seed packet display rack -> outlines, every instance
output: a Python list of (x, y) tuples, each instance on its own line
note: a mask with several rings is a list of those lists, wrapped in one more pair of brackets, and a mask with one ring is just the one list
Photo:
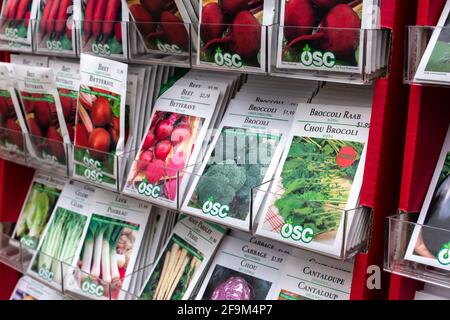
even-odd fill
[[(177, 25), (179, 30), (186, 30), (186, 36), (189, 40), (182, 48), (175, 44), (158, 42), (155, 47), (149, 48), (139, 45), (143, 39), (139, 30), (155, 29), (162, 23), (134, 22), (115, 22), (127, 33), (127, 37), (123, 37), (123, 56), (112, 53), (113, 49), (106, 43), (93, 44), (85, 39), (82, 21), (54, 21), (55, 24), (66, 23), (74, 30), (73, 50), (63, 50), (61, 44), (50, 41), (46, 41), (45, 36), (40, 30), (39, 21), (31, 19), (25, 22), (31, 26), (32, 36), (30, 45), (16, 42), (13, 36), (0, 40), (0, 50), (77, 58), (82, 52), (125, 62), (140, 63), (144, 64), (153, 63), (212, 70), (243, 72), (304, 79), (329, 81), (358, 84), (370, 84), (374, 79), (385, 76), (389, 72), (388, 68), (390, 56), (390, 29), (363, 29), (317, 28), (318, 31), (341, 32), (348, 34), (358, 45), (358, 68), (345, 72), (336, 72), (325, 62), (324, 67), (319, 70), (308, 67), (302, 70), (281, 68), (277, 67), (278, 47), (277, 49), (278, 35), (284, 32), (285, 27), (278, 25), (241, 26), (243, 31), (250, 32), (255, 31), (265, 39), (270, 40), (261, 43), (261, 49), (257, 58), (246, 58), (225, 52), (220, 52), (215, 49), (199, 50), (192, 36), (193, 30), (199, 30), (211, 26), (206, 24), (195, 25), (183, 23), (169, 23)], [(385, 39), (381, 50), (383, 62), (377, 68), (367, 68), (367, 57), (372, 45), (370, 38)], [(8, 20), (0, 19), (0, 25), (8, 24)], [(231, 25), (219, 25), (223, 29), (228, 29)], [(209, 56), (206, 62), (198, 57)], [(92, 24), (101, 23), (92, 20)], [(291, 27), (290, 28), (303, 29), (302, 27)]]
[[(398, 227), (389, 229), (399, 236), (399, 230), (409, 230), (416, 222), (423, 203), (443, 144), (450, 120), (450, 112), (446, 98), (449, 94), (448, 86), (412, 82), (410, 86), (410, 90), (404, 159), (400, 198), (400, 212), (405, 213), (397, 217), (391, 217), (385, 224)], [(396, 269), (390, 278), (389, 291), (389, 300), (409, 300), (414, 299), (415, 292), (423, 287), (425, 281), (436, 283), (436, 272), (419, 264), (401, 261), (400, 267)], [(423, 35), (431, 36), (436, 27), (430, 27), (437, 24), (446, 0), (419, 0), (416, 26), (408, 27), (409, 33), (406, 40)], [(404, 65), (413, 65), (411, 69), (406, 68), (404, 78), (405, 82), (411, 82), (414, 76), (416, 63), (421, 61), (421, 53), (410, 62), (411, 55), (417, 51), (411, 51)], [(394, 245), (386, 245), (385, 257), (395, 256), (392, 251), (396, 251), (399, 255), (408, 244), (409, 238), (403, 235), (402, 241)], [(446, 281), (439, 280), (439, 285), (448, 287), (449, 275), (441, 275)], [(422, 50), (426, 48), (427, 41), (423, 41)], [(407, 48), (410, 42), (405, 41)]]
[[(403, 124), (406, 113), (402, 107), (407, 93), (407, 88), (402, 85), (403, 44), (405, 25), (410, 23), (416, 9), (409, 0), (383, 0), (381, 6), (382, 27), (393, 33), (390, 58), (390, 70), (385, 78), (375, 80), (375, 89), (372, 118), (366, 167), (361, 195), (360, 204), (373, 210), (372, 219), (372, 232), (366, 252), (355, 255), (355, 265), (351, 295), (351, 299), (373, 299), (386, 297), (388, 289), (384, 286), (378, 290), (369, 290), (366, 285), (368, 266), (376, 264), (382, 267), (383, 259), (384, 229), (384, 219), (387, 213), (396, 211), (400, 181), (399, 173), (401, 167), (403, 136)], [(0, 166), (1, 188), (2, 188), (0, 208), (0, 221), (16, 221), (20, 210), (19, 199), (24, 199), (27, 188), (23, 182), (31, 179), (32, 170), (24, 169), (11, 162), (1, 161)], [(6, 282), (1, 284), (3, 292), (11, 292), (13, 288), (11, 283)], [(383, 274), (384, 283), (389, 279)], [(18, 276), (14, 273), (11, 277)]]

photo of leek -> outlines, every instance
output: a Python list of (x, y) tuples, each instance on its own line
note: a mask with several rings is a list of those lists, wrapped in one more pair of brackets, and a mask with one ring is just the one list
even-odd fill
[(58, 188), (48, 186), (44, 184), (34, 181), (27, 198), (17, 225), (14, 239), (18, 240), (33, 249), (37, 248), (39, 241), (61, 192)]
[(141, 295), (141, 300), (182, 300), (184, 295), (192, 280), (196, 272), (200, 267), (203, 260), (203, 255), (178, 236), (173, 235), (160, 258), (147, 283)]
[[(136, 235), (139, 230), (139, 226), (123, 221), (99, 215), (93, 214), (91, 218), (85, 240), (84, 241), (78, 265), (81, 271), (79, 278), (81, 287), (84, 288), (83, 283), (87, 281), (103, 287), (101, 291), (105, 297), (111, 297), (113, 299), (117, 299), (125, 277), (127, 273), (128, 266), (133, 253)], [(109, 292), (110, 283), (113, 285), (113, 292)]]
[(87, 221), (87, 217), (63, 208), (58, 207), (53, 216), (40, 248), (33, 262), (32, 270), (41, 275), (45, 275), (45, 280), (61, 283), (62, 277), (62, 262), (70, 263), (76, 253), (82, 237), (84, 228)]

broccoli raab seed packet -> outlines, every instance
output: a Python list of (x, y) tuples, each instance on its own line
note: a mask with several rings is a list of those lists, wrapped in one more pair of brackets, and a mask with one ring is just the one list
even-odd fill
[(55, 205), (65, 184), (65, 180), (56, 176), (50, 176), (40, 172), (36, 172), (34, 176), (15, 228), (12, 238), (19, 241), (31, 249), (36, 249), (39, 243), (42, 234), (53, 211)]
[(30, 50), (32, 42), (32, 27), (31, 22), (36, 16), (39, 0), (26, 1), (12, 0), (3, 0), (0, 18), (0, 40), (6, 42), (1, 46), (20, 51), (22, 49)]
[(224, 68), (229, 69), (236, 69), (250, 71), (258, 71), (265, 70), (267, 58), (266, 59), (267, 26), (273, 25), (275, 18), (275, 11), (276, 1), (272, 0), (242, 1), (237, 2), (210, 0), (202, 0), (200, 3), (200, 23), (198, 39), (198, 45), (197, 64)]
[(406, 259), (437, 268), (450, 271), (450, 217), (448, 209), (448, 205), (450, 189), (450, 128), (449, 128), (439, 159), (417, 222), (417, 224), (414, 228), (405, 256)]
[(118, 158), (127, 150), (128, 145), (125, 144), (126, 116), (127, 74), (128, 65), (107, 59), (81, 54), (81, 83), (79, 91), (75, 132), (74, 163), (74, 176), (79, 179), (96, 184), (100, 184), (108, 189), (117, 190), (119, 182), (119, 163), (125, 163)]
[(344, 211), (357, 208), (364, 167), (367, 141), (370, 124), (371, 109), (366, 107), (350, 107), (314, 104), (308, 105), (300, 105), (279, 166), (263, 209), (256, 233), (266, 237), (285, 242), (295, 246), (306, 248), (332, 256), (340, 256), (343, 245), (343, 236), (348, 237), (354, 214), (353, 212), (347, 214), (346, 230), (344, 232)]
[(264, 248), (259, 245), (228, 236), (226, 236), (219, 247), (204, 280), (197, 296), (197, 300), (265, 300), (274, 295), (273, 291), (279, 279), (286, 262), (288, 255), (284, 253), (268, 248)]
[(179, 85), (175, 84), (160, 96), (156, 103), (144, 137), (134, 162), (130, 170), (124, 190), (125, 193), (156, 203), (161, 203), (168, 206), (176, 207), (178, 198), (183, 198), (183, 191), (189, 180), (189, 173), (196, 162), (220, 96), (220, 92), (217, 87), (209, 88), (192, 88), (187, 85)]
[[(352, 1), (348, 0), (340, 1), (316, 1), (294, 0), (282, 0), (280, 11), (280, 25), (278, 38), (277, 63), (277, 68), (316, 70), (353, 73), (361, 73), (363, 68), (364, 40), (364, 34), (361, 27), (367, 7), (373, 5), (373, 0), (366, 0)], [(369, 65), (373, 62), (366, 61)]]
[[(230, 105), (213, 140), (203, 163), (195, 176), (182, 207), (184, 212), (223, 224), (249, 231), (251, 189), (270, 179), (280, 158), (288, 133), (298, 105), (297, 103), (282, 100), (270, 99), (265, 100), (258, 96), (254, 96), (255, 100), (233, 100)], [(254, 204), (257, 208), (263, 197), (263, 192), (255, 195)]]
[(226, 231), (225, 229), (218, 225), (195, 218), (182, 215), (178, 221), (172, 233), (145, 282), (145, 284), (139, 295), (140, 299), (145, 300), (186, 300), (190, 299), (192, 294), (221, 241)]

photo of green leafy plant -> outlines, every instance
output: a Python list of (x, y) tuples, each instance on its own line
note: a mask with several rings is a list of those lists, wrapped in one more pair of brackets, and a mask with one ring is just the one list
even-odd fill
[(449, 16), (444, 26), (440, 32), (440, 34), (426, 67), (426, 71), (433, 72), (441, 72), (450, 73), (450, 16)]
[(140, 297), (143, 300), (181, 300), (190, 284), (195, 274), (200, 267), (203, 260), (203, 254), (176, 235), (173, 235), (165, 249), (163, 254), (159, 259), (156, 266), (151, 275)]
[(206, 202), (211, 201), (214, 203), (219, 203), (223, 206), (229, 206), (229, 211), (227, 217), (245, 220), (249, 213), (250, 200), (251, 190), (262, 183), (268, 167), (281, 137), (280, 135), (274, 135), (263, 132), (259, 132), (238, 128), (224, 127), (216, 144), (206, 167), (198, 182), (193, 195), (188, 205), (195, 208), (201, 209)]
[(45, 228), (56, 203), (60, 195), (61, 190), (57, 188), (48, 186), (44, 184), (36, 182), (33, 182), (30, 192), (27, 198), (19, 220), (17, 226), (14, 238), (19, 241), (34, 249), (38, 246), (40, 238)]
[[(288, 156), (282, 170), (279, 190), (270, 210), (277, 213), (285, 223), (312, 228), (315, 236), (337, 231), (341, 218), (349, 197), (352, 185), (359, 163), (360, 158), (364, 147), (363, 143), (304, 137), (294, 137)], [(356, 156), (351, 162), (344, 166), (340, 165), (338, 160), (341, 150), (346, 147), (351, 147), (355, 152)]]

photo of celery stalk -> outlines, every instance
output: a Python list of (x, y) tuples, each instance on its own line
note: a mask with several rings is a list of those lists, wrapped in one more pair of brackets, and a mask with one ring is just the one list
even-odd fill
[[(79, 276), (80, 286), (83, 291), (93, 285), (103, 287), (97, 291), (99, 298), (104, 297), (118, 299), (129, 264), (131, 258), (133, 253), (134, 245), (139, 226), (120, 220), (110, 218), (94, 214), (91, 218), (78, 265), (81, 271)], [(112, 285), (112, 292), (109, 292), (110, 285)], [(84, 283), (89, 282), (89, 286)]]
[(33, 182), (30, 192), (27, 198), (16, 228), (14, 239), (20, 241), (34, 250), (38, 246), (39, 241), (61, 192), (58, 188), (48, 186), (44, 184), (36, 182)]
[(58, 207), (53, 216), (40, 248), (33, 262), (32, 270), (45, 278), (45, 280), (52, 282), (61, 283), (62, 277), (62, 262), (70, 263), (77, 251), (82, 237), (83, 231), (87, 221), (87, 217), (60, 207)]
[(141, 300), (182, 300), (184, 295), (192, 280), (196, 272), (200, 267), (203, 260), (203, 254), (195, 249), (182, 239), (173, 235), (164, 252), (152, 273), (150, 278), (141, 295)]

